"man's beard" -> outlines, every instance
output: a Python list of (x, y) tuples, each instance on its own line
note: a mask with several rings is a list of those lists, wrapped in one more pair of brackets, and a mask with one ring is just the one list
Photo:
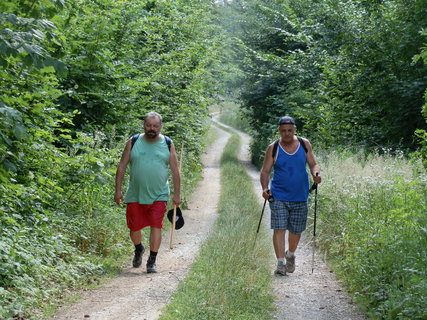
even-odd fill
[(154, 131), (148, 131), (144, 134), (146, 134), (147, 138), (152, 139), (154, 139), (160, 134)]

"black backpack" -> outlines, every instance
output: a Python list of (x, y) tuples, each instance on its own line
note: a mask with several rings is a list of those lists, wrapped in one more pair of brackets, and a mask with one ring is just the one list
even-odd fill
[[(139, 137), (142, 134), (138, 133), (136, 134), (134, 134), (131, 138), (131, 149), (132, 149), (136, 141)], [(169, 151), (170, 151), (172, 142), (170, 138), (169, 137), (164, 135), (165, 140), (168, 146)]]
[[(272, 157), (275, 158), (279, 144), (279, 140), (276, 140), (273, 146)], [(304, 149), (306, 154), (308, 151), (308, 150), (303, 139), (301, 137), (297, 136), (296, 136), (298, 140)]]

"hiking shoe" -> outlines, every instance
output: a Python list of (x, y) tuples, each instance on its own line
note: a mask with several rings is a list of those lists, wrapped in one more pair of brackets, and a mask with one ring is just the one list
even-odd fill
[(288, 253), (287, 250), (285, 254), (286, 264), (286, 272), (291, 273), (293, 273), (295, 270), (295, 255), (291, 257), (288, 257)]
[(278, 262), (277, 267), (274, 273), (274, 274), (284, 276), (286, 275), (286, 268), (284, 264), (282, 263), (284, 262)]
[(133, 267), (136, 268), (140, 267), (142, 263), (142, 256), (144, 252), (144, 247), (142, 247), (142, 250), (135, 249), (135, 252), (133, 260)]
[(151, 259), (149, 258), (147, 262), (147, 266), (146, 264), (147, 269), (147, 273), (155, 273), (157, 272), (156, 267), (156, 266), (155, 262)]

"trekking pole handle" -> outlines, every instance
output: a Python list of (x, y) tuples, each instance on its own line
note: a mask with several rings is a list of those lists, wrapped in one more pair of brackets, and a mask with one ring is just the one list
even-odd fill
[[(313, 183), (310, 189), (309, 188), (309, 193), (313, 192), (312, 191), (317, 189), (318, 184), (314, 182)], [(319, 176), (319, 174), (320, 173), (316, 172), (316, 176)]]

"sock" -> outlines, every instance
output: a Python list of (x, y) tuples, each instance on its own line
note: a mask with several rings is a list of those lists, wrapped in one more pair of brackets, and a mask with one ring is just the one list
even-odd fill
[(284, 258), (278, 258), (277, 260), (279, 264), (282, 263), (283, 265), (284, 261)]
[(149, 258), (150, 262), (154, 263), (156, 261), (157, 253), (159, 252), (154, 252), (150, 250), (150, 254)]
[(135, 250), (141, 252), (142, 252), (144, 248), (142, 244), (143, 243), (139, 243), (141, 244), (135, 245)]
[(289, 258), (291, 258), (295, 256), (295, 252), (292, 252), (288, 250), (286, 253), (286, 256)]

